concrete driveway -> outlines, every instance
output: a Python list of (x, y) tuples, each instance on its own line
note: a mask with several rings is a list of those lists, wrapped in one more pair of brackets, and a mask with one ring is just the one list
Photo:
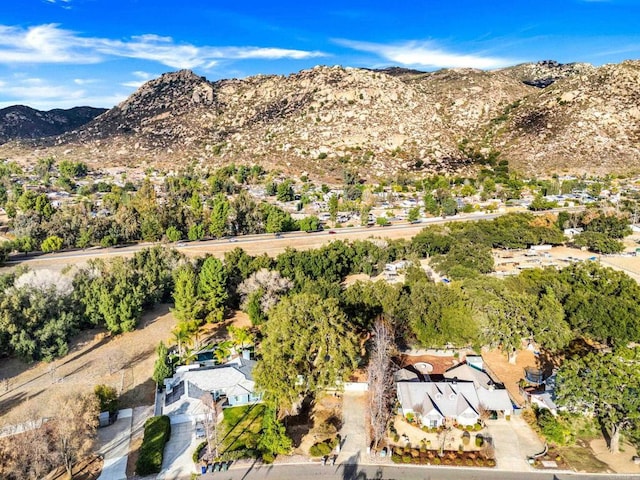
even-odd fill
[(487, 421), (488, 432), (492, 439), (495, 450), (496, 459), (498, 468), (503, 470), (518, 471), (529, 471), (533, 468), (527, 463), (527, 457), (543, 451), (544, 445), (537, 435), (525, 421), (520, 417), (512, 415), (511, 420), (500, 419)]
[(367, 392), (344, 392), (343, 397), (343, 423), (340, 432), (342, 443), (341, 450), (338, 456), (337, 463), (345, 463), (349, 464), (356, 463), (361, 459), (365, 457), (367, 445), (367, 440), (365, 420), (366, 401)]
[(126, 469), (130, 443), (132, 420), (132, 409), (125, 409), (119, 411), (117, 420), (114, 424), (98, 429), (98, 453), (102, 455), (104, 459), (104, 463), (103, 468), (98, 480), (126, 480)]
[(171, 430), (171, 437), (165, 446), (162, 469), (156, 479), (161, 480), (190, 479), (192, 473), (196, 473), (196, 469), (192, 459), (193, 453), (196, 447), (203, 439), (195, 439), (195, 427), (192, 421), (176, 423), (173, 423), (172, 417)]

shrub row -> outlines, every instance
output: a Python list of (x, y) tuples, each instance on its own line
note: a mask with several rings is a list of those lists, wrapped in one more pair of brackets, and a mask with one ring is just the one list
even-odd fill
[(136, 466), (137, 474), (142, 476), (160, 472), (162, 464), (165, 443), (169, 440), (171, 432), (170, 420), (168, 416), (158, 416), (150, 418), (145, 422), (144, 429), (144, 436)]
[(437, 457), (431, 458), (417, 457), (410, 454), (404, 454), (392, 453), (392, 461), (395, 463), (415, 464), (438, 465), (470, 466), (485, 467), (495, 467), (496, 463), (494, 459), (474, 458), (451, 458), (447, 457), (443, 458)]

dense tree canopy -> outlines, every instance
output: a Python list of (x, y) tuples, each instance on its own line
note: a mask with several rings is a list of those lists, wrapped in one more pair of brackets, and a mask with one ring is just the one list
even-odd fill
[(611, 353), (593, 352), (575, 357), (564, 362), (558, 374), (557, 385), (558, 403), (573, 410), (593, 412), (609, 434), (609, 448), (614, 453), (618, 453), (620, 436), (623, 431), (640, 428), (640, 348), (630, 349), (625, 348)]
[(325, 299), (309, 294), (296, 294), (284, 299), (270, 311), (269, 318), (263, 329), (264, 338), (259, 350), (260, 360), (254, 371), (254, 378), (267, 399), (276, 403), (281, 410), (288, 410), (295, 406), (304, 396), (314, 393), (323, 388), (333, 386), (351, 372), (357, 363), (357, 338), (349, 327), (347, 318), (340, 308), (336, 299)]

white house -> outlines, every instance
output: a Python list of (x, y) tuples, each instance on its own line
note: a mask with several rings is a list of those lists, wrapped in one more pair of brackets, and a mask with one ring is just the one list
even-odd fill
[(214, 401), (224, 401), (225, 406), (235, 406), (258, 402), (261, 398), (259, 394), (255, 392), (255, 383), (252, 377), (252, 370), (257, 362), (239, 357), (226, 364), (215, 366), (207, 366), (203, 367), (198, 364), (182, 366), (178, 367), (174, 376), (165, 380), (166, 393), (163, 408), (163, 414), (188, 414), (197, 415), (203, 412), (201, 401), (205, 395), (210, 395)]
[(481, 408), (511, 416), (513, 407), (506, 390), (490, 388), (478, 387), (472, 382), (397, 382), (397, 394), (403, 415), (412, 414), (416, 416), (424, 426), (437, 427), (451, 422), (466, 426), (475, 424), (479, 421)]

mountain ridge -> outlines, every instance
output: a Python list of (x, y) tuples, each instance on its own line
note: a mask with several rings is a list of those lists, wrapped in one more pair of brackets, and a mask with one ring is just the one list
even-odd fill
[(211, 81), (188, 70), (166, 73), (144, 84), (126, 100), (78, 128), (28, 145), (13, 141), (0, 147), (0, 154), (30, 159), (45, 152), (56, 157), (80, 157), (103, 164), (177, 166), (189, 161), (214, 166), (230, 163), (258, 163), (287, 171), (339, 176), (344, 169), (356, 170), (364, 177), (381, 177), (403, 172), (468, 173), (479, 167), (476, 162), (484, 156), (508, 160), (513, 169), (526, 174), (549, 175), (553, 173), (606, 173), (640, 168), (640, 111), (640, 61), (630, 61), (600, 67), (544, 61), (496, 70), (450, 69), (428, 72), (392, 67), (383, 70), (319, 66), (286, 76), (268, 75)]

